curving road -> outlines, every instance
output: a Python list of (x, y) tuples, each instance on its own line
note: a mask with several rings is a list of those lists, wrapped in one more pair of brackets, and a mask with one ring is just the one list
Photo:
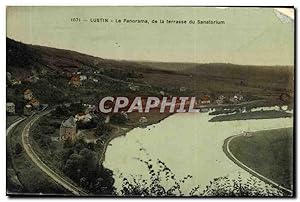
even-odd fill
[(22, 143), (25, 151), (32, 161), (46, 174), (52, 179), (56, 182), (75, 195), (83, 196), (87, 196), (89, 194), (85, 192), (85, 191), (78, 187), (77, 187), (61, 176), (45, 164), (35, 152), (31, 146), (30, 143), (29, 139), (29, 135), (30, 127), (41, 117), (46, 115), (52, 111), (53, 111), (53, 109), (42, 113), (29, 118), (28, 122), (25, 126), (22, 132)]
[(8, 136), (11, 130), (21, 122), (27, 118), (22, 117), (24, 118), (19, 119), (10, 125), (6, 130), (6, 136)]
[(247, 166), (236, 158), (233, 154), (230, 149), (230, 144), (233, 139), (238, 137), (243, 135), (241, 134), (237, 135), (235, 135), (226, 139), (224, 143), (224, 147), (223, 148), (225, 153), (232, 161), (245, 170), (251, 174), (257, 177), (267, 183), (271, 184), (276, 187), (287, 192), (291, 194), (293, 193), (292, 190), (286, 188), (282, 186), (270, 179), (264, 176)]

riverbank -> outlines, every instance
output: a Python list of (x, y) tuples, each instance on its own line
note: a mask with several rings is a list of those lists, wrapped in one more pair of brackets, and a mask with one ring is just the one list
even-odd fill
[[(110, 125), (115, 129), (114, 133), (113, 133), (109, 135), (108, 139), (106, 139), (102, 145), (103, 147), (99, 152), (99, 163), (101, 164), (104, 162), (105, 158), (105, 153), (107, 149), (107, 148), (110, 144), (110, 142), (114, 139), (122, 136), (126, 136), (127, 133), (136, 128), (142, 127), (144, 128), (151, 125), (156, 124), (162, 121), (168, 117), (172, 115), (173, 114), (167, 113), (162, 114), (158, 112), (160, 111), (155, 111), (151, 113), (137, 113), (137, 112), (129, 114), (129, 123), (122, 125)], [(139, 119), (146, 116), (148, 117), (146, 123), (139, 123)]]
[[(182, 186), (182, 190), (184, 194), (188, 194), (191, 188), (201, 184), (201, 190), (215, 178), (227, 176), (231, 179), (235, 179), (240, 175), (243, 180), (249, 179), (252, 175), (232, 162), (225, 154), (222, 149), (223, 144), (225, 139), (231, 136), (247, 130), (254, 131), (269, 129), (274, 129), (293, 126), (293, 122), (291, 118), (231, 121), (223, 122), (209, 122), (211, 116), (206, 113), (177, 113), (158, 123), (144, 128), (136, 128), (128, 132), (125, 137), (114, 138), (110, 143), (112, 145), (107, 148), (103, 165), (113, 171), (115, 181), (114, 186), (118, 190), (122, 190), (123, 176), (130, 180), (135, 176), (144, 180), (148, 181), (149, 175), (147, 167), (137, 159), (145, 160), (150, 158), (154, 161), (158, 159), (165, 163), (176, 174), (177, 178), (182, 178), (189, 174), (193, 177)], [(271, 186), (259, 180), (261, 189), (265, 190), (267, 186), (271, 190)]]
[(226, 115), (222, 115), (216, 116), (210, 119), (209, 122), (213, 122), (232, 121), (241, 120), (260, 119), (267, 119), (282, 118), (286, 118), (294, 116), (292, 115), (294, 114), (290, 113), (284, 111), (270, 110), (268, 111), (257, 111), (241, 113), (230, 114)]
[(224, 153), (237, 165), (251, 174), (265, 182), (274, 186), (290, 194), (292, 193), (293, 183), (293, 155), (292, 151), (293, 145), (293, 128), (283, 128), (281, 129), (259, 131), (245, 135), (242, 134), (229, 137), (224, 141), (223, 148)]

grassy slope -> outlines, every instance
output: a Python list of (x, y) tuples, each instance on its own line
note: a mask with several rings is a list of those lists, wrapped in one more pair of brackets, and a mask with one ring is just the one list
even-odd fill
[(280, 129), (265, 131), (260, 131), (255, 133), (252, 137), (248, 137), (240, 136), (232, 140), (230, 144), (230, 149), (234, 156), (246, 165), (268, 178), (285, 187), (291, 188), (293, 179), (293, 131), (292, 127), (287, 129)]

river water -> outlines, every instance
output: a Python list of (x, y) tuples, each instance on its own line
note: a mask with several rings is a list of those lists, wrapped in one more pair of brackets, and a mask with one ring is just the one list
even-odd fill
[(122, 181), (120, 174), (124, 177), (131, 178), (130, 176), (140, 176), (144, 179), (149, 179), (147, 166), (136, 159), (138, 158), (146, 160), (150, 158), (154, 160), (158, 158), (165, 163), (176, 174), (177, 178), (181, 178), (189, 174), (194, 177), (186, 181), (182, 187), (183, 193), (188, 194), (192, 187), (200, 185), (202, 190), (212, 180), (217, 177), (226, 176), (230, 178), (235, 178), (239, 175), (246, 179), (251, 175), (233, 163), (225, 154), (222, 149), (223, 144), (225, 139), (233, 135), (239, 134), (243, 131), (256, 131), (270, 129), (293, 127), (293, 118), (288, 118), (266, 119), (217, 122), (208, 122), (212, 117), (205, 113), (177, 113), (156, 124), (143, 128), (136, 128), (126, 134), (126, 136), (119, 137), (111, 141), (111, 145), (107, 149), (105, 157), (104, 166), (114, 171), (115, 184), (114, 185), (119, 191), (122, 185)]

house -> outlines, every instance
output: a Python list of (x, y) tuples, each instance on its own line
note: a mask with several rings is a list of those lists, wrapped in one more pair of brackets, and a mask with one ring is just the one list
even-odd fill
[(79, 87), (81, 85), (81, 81), (79, 76), (77, 75), (73, 75), (75, 76), (72, 76), (69, 82), (69, 85), (71, 85), (75, 87)]
[(93, 80), (92, 78), (93, 82), (96, 82), (97, 84), (98, 80), (98, 79), (93, 78)]
[(229, 101), (234, 104), (237, 104), (239, 102), (236, 96), (231, 96), (233, 97), (230, 97)]
[(88, 114), (83, 113), (79, 113), (75, 115), (75, 121), (78, 122), (76, 121), (88, 122), (92, 120), (92, 116), (88, 113)]
[(138, 91), (139, 90), (139, 86), (138, 86), (131, 84), (130, 83), (129, 88), (133, 91)]
[(235, 96), (238, 101), (242, 101), (244, 98), (242, 94), (240, 93), (236, 94)]
[(87, 80), (87, 76), (85, 75), (81, 75), (79, 76), (80, 80), (80, 81)]
[(82, 105), (87, 108), (85, 109), (84, 113), (87, 114), (91, 112), (94, 112), (96, 107), (94, 106), (96, 105), (84, 104)]
[(216, 104), (220, 105), (223, 104), (224, 104), (226, 97), (222, 95), (220, 95), (216, 101), (215, 99)]
[(218, 99), (223, 101), (227, 98), (223, 95), (221, 95), (218, 97)]
[(69, 119), (62, 121), (60, 128), (60, 140), (65, 143), (71, 143), (71, 144), (75, 143), (76, 139), (77, 127), (76, 121), (75, 121), (74, 117), (71, 116)]
[(6, 105), (6, 112), (10, 114), (15, 114), (15, 104), (11, 102), (7, 102)]
[(11, 80), (11, 83), (14, 87), (16, 85), (20, 85), (22, 83), (21, 80), (13, 80), (15, 79)]
[(28, 104), (24, 106), (23, 110), (23, 114), (29, 116), (32, 114), (33, 109), (31, 105)]
[(33, 97), (33, 93), (30, 89), (26, 89), (24, 92), (24, 99), (27, 100), (31, 100)]
[(230, 97), (229, 101), (235, 104), (236, 104), (242, 101), (243, 99), (243, 98), (242, 94), (238, 93), (240, 94), (235, 94), (234, 96)]
[(34, 98), (33, 98), (27, 103), (30, 104), (33, 108), (34, 109), (38, 109), (40, 107), (40, 103), (38, 99)]
[(186, 90), (186, 88), (184, 87), (180, 87), (179, 91), (180, 89), (180, 92), (185, 92)]
[(139, 120), (140, 123), (147, 123), (148, 121), (146, 117), (141, 117)]
[(200, 104), (204, 105), (202, 104), (206, 105), (204, 104), (210, 104), (211, 103), (210, 98), (208, 95), (205, 95), (201, 97), (200, 100)]

